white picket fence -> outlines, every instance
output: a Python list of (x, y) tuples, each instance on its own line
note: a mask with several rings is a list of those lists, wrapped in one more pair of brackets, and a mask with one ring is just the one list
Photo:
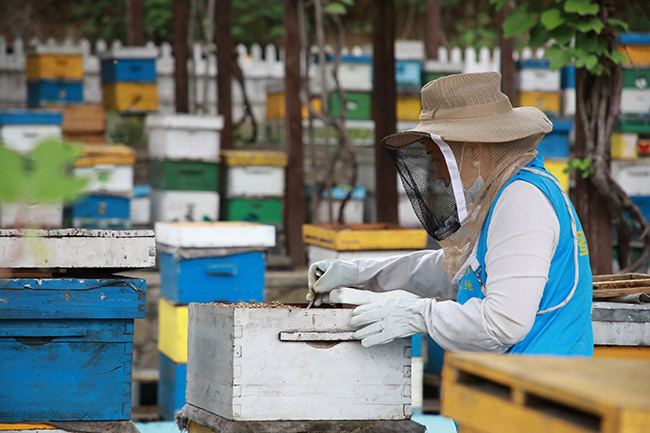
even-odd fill
[[(245, 77), (246, 89), (256, 119), (261, 120), (265, 114), (267, 85), (281, 85), (284, 75), (283, 50), (270, 45), (263, 47), (255, 44), (249, 48), (241, 44), (237, 48), (239, 64)], [(26, 106), (27, 92), (25, 69), (27, 48), (21, 39), (15, 39), (11, 45), (0, 36), (0, 108), (22, 108)], [(204, 44), (194, 43), (188, 65), (190, 76), (190, 106), (192, 111), (214, 113), (216, 109), (216, 54)], [(50, 39), (42, 42), (35, 39), (28, 42), (29, 46), (44, 44), (55, 47), (71, 47), (79, 50), (83, 55), (84, 73), (84, 100), (88, 103), (101, 103), (100, 54), (110, 48), (105, 41), (99, 40), (94, 45), (85, 39), (75, 42), (68, 40), (60, 42)], [(499, 71), (500, 49), (491, 50), (487, 48), (462, 50), (458, 47), (451, 50), (440, 48), (438, 63), (454, 65), (464, 72)], [(149, 41), (145, 46), (157, 49), (158, 54), (156, 65), (160, 113), (174, 113), (174, 61), (171, 44), (165, 43), (158, 46)], [(397, 41), (395, 48), (396, 58), (424, 60), (424, 47), (421, 41)], [(236, 120), (242, 115), (242, 96), (240, 86), (233, 82), (233, 114)], [(348, 55), (371, 55), (371, 46), (356, 46), (343, 52)], [(539, 50), (533, 53), (529, 48), (514, 56), (523, 59), (542, 56), (543, 52)], [(115, 41), (112, 46), (121, 46), (120, 41)], [(315, 75), (316, 67), (309, 70)]]

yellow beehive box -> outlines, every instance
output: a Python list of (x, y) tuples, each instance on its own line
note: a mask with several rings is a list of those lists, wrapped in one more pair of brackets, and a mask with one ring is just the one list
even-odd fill
[(638, 67), (645, 67), (650, 66), (650, 45), (638, 45), (622, 45), (618, 47), (618, 50), (627, 57), (627, 61), (622, 63), (623, 66)]
[(84, 75), (82, 55), (62, 54), (49, 54), (31, 53), (27, 55), (26, 68), (27, 81), (46, 80), (64, 80), (79, 81), (83, 80)]
[[(284, 119), (286, 116), (286, 100), (284, 91), (278, 91), (276, 92), (268, 92), (266, 100), (266, 119), (271, 120)], [(320, 98), (312, 98), (311, 103), (315, 111), (321, 112), (322, 108), (322, 104)], [(307, 106), (302, 106), (301, 113), (302, 118), (309, 118), (309, 112)]]
[(304, 224), (303, 229), (303, 239), (305, 243), (339, 251), (349, 250), (353, 251), (364, 250), (404, 250), (422, 249), (426, 247), (428, 236), (424, 229), (410, 229), (384, 224), (337, 225), (333, 224), (314, 225)]
[(560, 94), (555, 92), (528, 91), (526, 92), (520, 92), (519, 99), (520, 106), (532, 106), (537, 108), (546, 113), (559, 114), (561, 109), (561, 101)]
[(463, 352), (446, 354), (442, 375), (442, 400), (441, 414), (454, 419), (459, 425), (462, 432), (469, 431), (473, 433), (638, 433), (647, 432), (650, 424), (650, 376), (638, 373), (650, 368), (649, 360), (595, 359), (576, 357), (529, 356)]
[(187, 364), (188, 342), (188, 305), (173, 305), (164, 298), (160, 298), (159, 305), (158, 320), (159, 324), (158, 347), (159, 351), (176, 363), (183, 364)]
[(103, 103), (107, 111), (135, 111), (139, 112), (154, 111), (158, 110), (158, 100), (157, 85), (154, 83), (117, 82), (119, 83), (104, 84), (102, 87)]
[(650, 361), (650, 347), (646, 346), (624, 346), (596, 345), (594, 348), (594, 358), (632, 359), (640, 359)]
[(545, 159), (544, 164), (547, 171), (548, 171), (556, 177), (564, 189), (568, 192), (570, 185), (570, 175), (568, 171), (566, 173), (565, 171), (568, 167), (568, 160), (559, 160)]
[(95, 144), (91, 145), (82, 146), (82, 152), (80, 157), (74, 164), (75, 167), (86, 167), (104, 164), (119, 165), (134, 165), (136, 160), (134, 148), (124, 145), (108, 145)]
[(621, 132), (613, 132), (611, 138), (611, 155), (613, 159), (637, 159), (637, 145), (639, 136), (635, 133)]
[(222, 161), (226, 166), (276, 166), (285, 167), (287, 164), (287, 156), (285, 152), (271, 151), (258, 151), (236, 150), (222, 150), (220, 153)]
[(418, 121), (421, 110), (421, 99), (419, 95), (399, 95), (397, 98), (397, 102), (396, 113), (398, 121)]

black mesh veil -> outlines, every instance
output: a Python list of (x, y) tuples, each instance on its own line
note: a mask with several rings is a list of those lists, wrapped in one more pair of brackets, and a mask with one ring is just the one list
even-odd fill
[(402, 184), (414, 210), (421, 223), (430, 236), (439, 241), (447, 238), (457, 231), (461, 226), (452, 183), (447, 166), (442, 155), (433, 142), (428, 143), (423, 139), (405, 146), (397, 148), (385, 146), (393, 161), (402, 180)]

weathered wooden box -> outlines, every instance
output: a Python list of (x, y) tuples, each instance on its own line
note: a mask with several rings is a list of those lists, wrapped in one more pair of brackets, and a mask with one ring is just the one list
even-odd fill
[(108, 279), (0, 279), (0, 366), (0, 419), (4, 422), (52, 421), (129, 420), (131, 413), (131, 380), (132, 376), (134, 319), (145, 317), (145, 281), (136, 279), (115, 277)]
[(352, 309), (327, 309), (280, 306), (274, 308), (264, 304), (203, 304), (191, 303), (189, 311), (187, 402), (228, 419), (240, 421), (269, 420), (395, 420), (411, 418), (411, 339), (398, 339), (388, 344), (366, 348), (354, 339), (349, 325)]

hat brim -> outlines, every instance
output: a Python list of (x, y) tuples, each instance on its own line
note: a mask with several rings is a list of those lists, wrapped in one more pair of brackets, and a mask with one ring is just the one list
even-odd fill
[(507, 112), (493, 115), (470, 118), (466, 118), (422, 121), (413, 129), (400, 132), (385, 137), (382, 141), (384, 146), (395, 148), (403, 147), (431, 134), (439, 135), (443, 140), (449, 141), (485, 143), (498, 143), (507, 142), (535, 135), (548, 133), (552, 131), (552, 124), (545, 114), (535, 107), (517, 107)]

